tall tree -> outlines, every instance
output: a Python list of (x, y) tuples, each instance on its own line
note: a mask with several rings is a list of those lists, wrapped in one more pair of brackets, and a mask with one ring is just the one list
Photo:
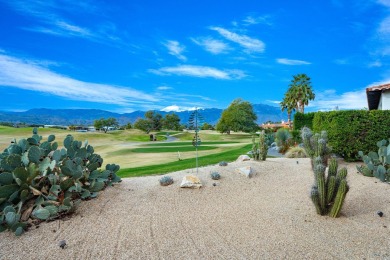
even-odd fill
[(144, 116), (145, 116), (145, 119), (151, 122), (151, 129), (149, 130), (157, 130), (157, 131), (161, 130), (162, 124), (162, 115), (152, 110), (150, 110), (146, 112)]
[(255, 121), (257, 119), (257, 115), (254, 112), (252, 104), (248, 102), (241, 99), (236, 99), (231, 103), (227, 109), (223, 111), (221, 117), (216, 125), (216, 129), (220, 132), (224, 133), (225, 132), (229, 134), (231, 130), (236, 132), (241, 131), (248, 132), (255, 131), (258, 127)]
[(281, 103), (280, 101), (281, 110), (284, 111), (286, 110), (288, 115), (288, 120), (289, 126), (291, 129), (291, 115), (294, 111), (295, 112), (297, 106), (297, 102), (292, 98), (289, 92), (287, 92), (284, 97), (282, 101)]
[(152, 127), (151, 122), (152, 121), (150, 121), (142, 118), (138, 118), (134, 123), (134, 128), (137, 129), (138, 129), (147, 133), (149, 133)]
[(173, 113), (171, 114), (166, 114), (163, 120), (162, 121), (162, 127), (169, 130), (174, 130), (178, 131), (181, 129), (180, 120), (179, 116), (177, 114)]
[(115, 118), (111, 118), (105, 119), (106, 118), (102, 118), (94, 121), (94, 126), (96, 129), (100, 129), (104, 130), (105, 133), (107, 133), (109, 127), (118, 127), (119, 125), (116, 119)]
[(295, 103), (297, 111), (304, 113), (304, 107), (308, 105), (310, 100), (314, 100), (315, 99), (315, 95), (312, 89), (310, 78), (305, 74), (296, 74), (298, 75), (293, 75), (293, 79), (292, 79), (286, 94), (290, 95), (289, 99), (291, 99), (291, 102)]

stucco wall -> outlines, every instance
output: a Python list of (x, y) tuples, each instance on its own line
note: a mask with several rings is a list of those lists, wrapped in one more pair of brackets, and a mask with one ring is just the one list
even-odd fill
[(390, 110), (390, 90), (388, 90), (386, 91), (381, 94), (381, 98), (379, 103), (378, 110)]

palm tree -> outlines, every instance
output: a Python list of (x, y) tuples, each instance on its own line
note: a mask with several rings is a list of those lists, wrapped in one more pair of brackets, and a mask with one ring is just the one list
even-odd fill
[(288, 118), (288, 122), (290, 129), (291, 127), (291, 114), (295, 111), (297, 107), (297, 103), (292, 97), (291, 93), (289, 92), (288, 91), (285, 95), (284, 99), (280, 103), (281, 109), (282, 111), (287, 110)]
[(298, 75), (293, 75), (293, 80), (291, 80), (290, 86), (285, 96), (286, 96), (288, 92), (292, 103), (294, 103), (295, 101), (297, 111), (304, 113), (304, 107), (308, 105), (310, 100), (314, 100), (315, 96), (315, 94), (313, 93), (311, 84), (310, 79), (306, 74), (296, 74)]

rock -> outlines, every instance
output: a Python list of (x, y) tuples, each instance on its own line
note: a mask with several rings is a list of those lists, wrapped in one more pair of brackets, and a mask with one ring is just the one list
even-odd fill
[(60, 248), (64, 249), (66, 246), (67, 245), (65, 240), (63, 240), (59, 241), (59, 244), (58, 244)]
[(198, 188), (202, 187), (202, 184), (199, 178), (193, 175), (186, 175), (188, 176), (184, 176), (180, 186), (182, 188)]
[(380, 217), (384, 216), (383, 215), (383, 212), (379, 211), (377, 211), (377, 215)]
[(246, 177), (251, 178), (253, 176), (253, 172), (250, 166), (246, 166), (246, 167), (237, 168), (236, 171), (241, 174), (245, 175)]
[(236, 161), (238, 162), (249, 161), (251, 158), (247, 155), (240, 155), (237, 159)]

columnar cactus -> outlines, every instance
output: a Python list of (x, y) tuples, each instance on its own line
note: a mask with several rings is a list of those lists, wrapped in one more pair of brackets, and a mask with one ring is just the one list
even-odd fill
[(265, 135), (264, 131), (263, 131), (259, 133), (259, 138), (258, 142), (256, 142), (256, 138), (254, 135), (252, 138), (252, 151), (253, 159), (257, 161), (260, 160), (261, 160), (265, 161), (268, 153), (268, 147), (266, 139), (266, 135)]
[(318, 214), (323, 215), (329, 214), (332, 217), (338, 217), (346, 195), (349, 189), (346, 179), (347, 173), (347, 169), (345, 168), (338, 170), (338, 164), (335, 158), (330, 159), (327, 175), (326, 172), (326, 164), (330, 149), (327, 145), (327, 135), (325, 131), (322, 131), (321, 134), (312, 134), (309, 128), (302, 128), (302, 137), (306, 153), (311, 156), (312, 167), (313, 167), (315, 180), (310, 195), (314, 205)]

